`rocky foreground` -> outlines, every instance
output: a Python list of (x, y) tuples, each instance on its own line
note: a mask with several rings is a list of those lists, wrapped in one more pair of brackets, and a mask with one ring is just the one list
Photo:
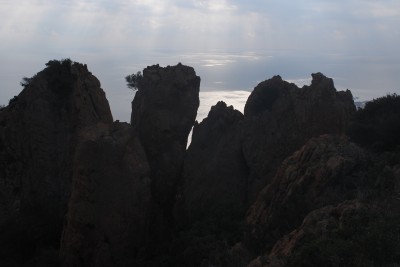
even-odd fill
[[(222, 102), (217, 103), (202, 122), (195, 121), (199, 100), (200, 79), (192, 68), (181, 64), (164, 68), (157, 65), (144, 68), (141, 84), (132, 103), (131, 123), (113, 122), (108, 102), (97, 78), (90, 73), (85, 65), (67, 60), (47, 62), (45, 69), (25, 81), (23, 91), (0, 111), (0, 266), (178, 266), (235, 266), (239, 267), (296, 266), (400, 266), (400, 96), (389, 95), (370, 102), (361, 110), (356, 110), (351, 91), (337, 91), (332, 80), (320, 73), (312, 74), (311, 85), (300, 88), (276, 76), (257, 85), (249, 97), (243, 114)], [(191, 145), (186, 149), (188, 136), (193, 126)]]

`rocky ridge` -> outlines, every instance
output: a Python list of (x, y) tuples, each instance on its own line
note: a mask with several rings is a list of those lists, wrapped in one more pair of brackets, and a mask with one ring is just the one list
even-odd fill
[[(199, 123), (195, 121), (199, 100), (200, 79), (191, 67), (180, 64), (163, 68), (157, 65), (146, 68), (132, 104), (131, 124), (113, 122), (109, 106), (99, 82), (84, 65), (67, 60), (49, 62), (46, 69), (31, 78), (24, 79), (24, 90), (0, 112), (0, 266), (250, 266), (360, 266), (391, 266), (400, 262), (399, 233), (400, 156), (397, 137), (400, 100), (396, 94), (365, 105), (365, 110), (356, 111), (350, 91), (337, 92), (332, 80), (319, 73), (313, 74), (311, 85), (300, 88), (276, 76), (257, 85), (247, 101), (243, 115), (220, 101), (212, 108), (206, 119)], [(192, 142), (186, 151), (187, 137), (194, 124)], [(376, 120), (385, 133), (376, 134)]]
[[(245, 105), (244, 115), (220, 102), (212, 108), (207, 118), (194, 126), (192, 141), (186, 155), (183, 174), (184, 178), (183, 193), (185, 200), (185, 213), (188, 217), (186, 223), (194, 223), (195, 225), (204, 224), (204, 228), (214, 228), (207, 225), (214, 224), (231, 224), (233, 228), (239, 229), (243, 228), (243, 219), (247, 210), (256, 199), (260, 191), (271, 182), (279, 166), (285, 158), (289, 156), (302, 146), (310, 138), (325, 134), (343, 135), (355, 108), (350, 91), (342, 92), (337, 92), (331, 79), (326, 77), (320, 73), (312, 74), (313, 79), (311, 85), (299, 88), (294, 84), (283, 81), (280, 76), (276, 76), (257, 85)], [(241, 230), (227, 232), (223, 239), (227, 239), (231, 242), (235, 242), (241, 239)]]

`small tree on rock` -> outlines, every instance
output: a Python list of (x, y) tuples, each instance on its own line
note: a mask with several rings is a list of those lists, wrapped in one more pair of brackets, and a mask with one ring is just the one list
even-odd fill
[(32, 82), (33, 78), (23, 77), (20, 83), (21, 86), (24, 87), (28, 86), (28, 85)]
[(141, 84), (143, 77), (142, 73), (139, 70), (136, 74), (132, 74), (125, 77), (125, 79), (127, 83), (127, 87), (133, 90), (139, 90), (141, 86)]

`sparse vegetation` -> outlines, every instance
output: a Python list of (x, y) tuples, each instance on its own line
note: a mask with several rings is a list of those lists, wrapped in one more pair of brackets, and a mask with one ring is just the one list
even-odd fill
[(127, 87), (133, 90), (140, 90), (141, 85), (143, 78), (143, 76), (141, 72), (139, 70), (136, 74), (132, 74), (125, 77), (126, 83), (127, 81)]
[(17, 101), (18, 100), (18, 96), (14, 96), (13, 98), (9, 100), (9, 105)]
[(48, 67), (55, 66), (60, 66), (71, 67), (74, 62), (71, 59), (67, 58), (66, 59), (56, 60), (51, 60), (46, 63), (47, 68)]
[(28, 86), (31, 82), (33, 79), (34, 78), (23, 77), (20, 83), (21, 86), (24, 87)]

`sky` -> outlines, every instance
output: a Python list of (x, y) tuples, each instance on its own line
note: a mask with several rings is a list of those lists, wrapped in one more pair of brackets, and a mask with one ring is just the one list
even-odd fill
[(310, 83), (311, 73), (320, 72), (333, 79), (338, 90), (350, 89), (359, 100), (369, 100), (390, 93), (400, 93), (400, 0), (339, 0), (335, 1), (319, 0), (241, 0), (37, 0), (0, 0), (0, 104), (4, 105), (23, 88), (18, 84), (24, 76), (30, 77), (43, 69), (49, 60), (66, 58), (87, 64), (89, 69), (100, 81), (110, 103), (114, 119), (129, 121), (134, 92), (126, 87), (124, 76), (141, 70), (149, 65), (158, 64), (162, 66), (175, 65), (179, 62), (193, 67), (201, 79), (201, 85), (199, 119), (204, 118), (210, 106), (222, 99), (242, 112), (247, 96), (258, 83), (278, 74), (284, 79), (302, 86)]

